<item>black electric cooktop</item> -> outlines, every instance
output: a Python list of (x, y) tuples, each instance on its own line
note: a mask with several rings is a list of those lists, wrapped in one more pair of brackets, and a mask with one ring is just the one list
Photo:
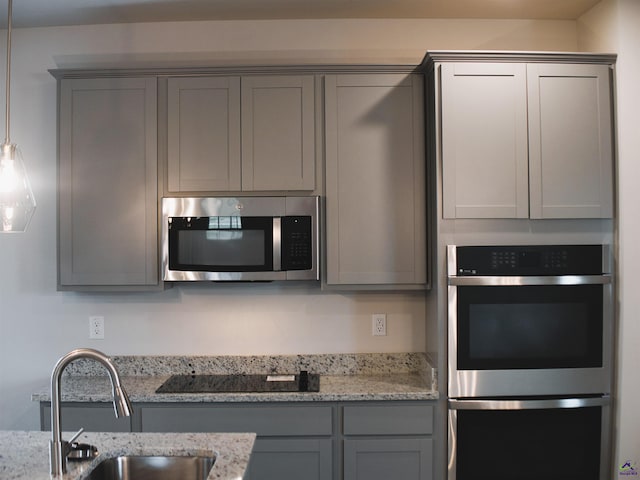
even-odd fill
[(250, 375), (240, 374), (218, 375), (173, 375), (157, 389), (155, 393), (241, 393), (264, 392), (319, 392), (319, 374), (310, 374), (304, 370), (298, 374), (292, 375), (269, 374), (271, 375), (257, 374)]

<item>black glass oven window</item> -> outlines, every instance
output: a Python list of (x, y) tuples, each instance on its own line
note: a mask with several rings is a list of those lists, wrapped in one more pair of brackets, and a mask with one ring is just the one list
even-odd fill
[(534, 410), (457, 410), (456, 480), (599, 480), (601, 437), (601, 407)]
[(260, 230), (220, 230), (184, 230), (179, 232), (178, 262), (182, 264), (216, 266), (241, 266), (264, 265), (265, 261), (264, 242), (264, 232)]
[(602, 366), (603, 314), (602, 285), (584, 285), (580, 286), (462, 287), (458, 287), (458, 370), (556, 368), (584, 368)]
[(271, 217), (243, 217), (218, 216), (214, 217), (173, 217), (169, 229), (169, 264), (171, 270), (198, 271), (270, 271), (273, 267), (272, 248), (273, 242), (273, 222)]

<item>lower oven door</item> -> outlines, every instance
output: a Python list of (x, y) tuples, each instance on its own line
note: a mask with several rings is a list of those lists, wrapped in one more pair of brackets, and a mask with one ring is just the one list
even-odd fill
[(602, 397), (519, 400), (449, 400), (449, 413), (448, 480), (608, 480), (610, 471), (609, 451), (610, 447), (610, 417), (609, 396)]

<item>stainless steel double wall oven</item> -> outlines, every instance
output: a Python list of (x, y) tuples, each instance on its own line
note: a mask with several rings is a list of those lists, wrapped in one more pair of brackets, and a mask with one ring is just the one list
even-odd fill
[(610, 249), (602, 245), (539, 245), (535, 246), (449, 246), (447, 251), (448, 287), (448, 312), (449, 480), (603, 480), (609, 477), (610, 408), (609, 404), (612, 376), (613, 303)]

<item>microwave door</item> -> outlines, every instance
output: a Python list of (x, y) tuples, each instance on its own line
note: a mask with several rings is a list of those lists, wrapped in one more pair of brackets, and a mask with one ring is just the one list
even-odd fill
[[(227, 217), (217, 216), (192, 218), (177, 217), (171, 219), (169, 230), (168, 274), (171, 280), (209, 280), (218, 281), (238, 280), (271, 280), (274, 273), (274, 243), (279, 242), (279, 226), (274, 225), (274, 217)], [(276, 261), (280, 262), (278, 254)]]

